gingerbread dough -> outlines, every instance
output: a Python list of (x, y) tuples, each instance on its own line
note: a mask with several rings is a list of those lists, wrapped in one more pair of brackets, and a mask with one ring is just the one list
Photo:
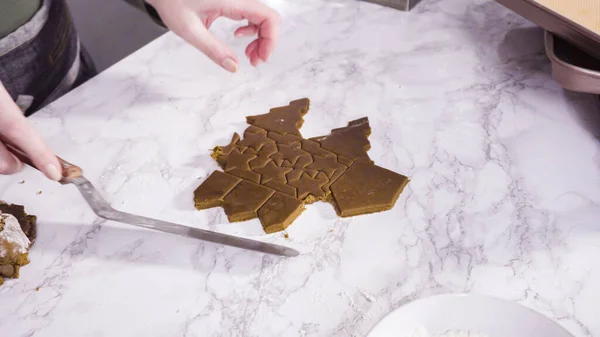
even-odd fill
[(258, 217), (267, 233), (282, 231), (292, 223), (304, 209), (304, 205), (317, 201), (328, 201), (334, 205), (339, 215), (343, 217), (390, 210), (409, 180), (404, 176), (373, 164), (368, 155), (370, 144), (368, 140), (371, 131), (367, 117), (350, 122), (347, 127), (332, 130), (330, 135), (308, 139), (302, 137), (299, 130), (304, 122), (303, 117), (309, 110), (309, 100), (305, 98), (291, 102), (288, 106), (273, 108), (267, 114), (247, 117), (248, 126), (243, 139), (235, 133), (229, 145), (215, 147), (212, 156), (225, 171), (214, 171), (194, 192), (195, 207), (200, 210), (219, 206), (223, 207), (230, 221), (242, 221)]

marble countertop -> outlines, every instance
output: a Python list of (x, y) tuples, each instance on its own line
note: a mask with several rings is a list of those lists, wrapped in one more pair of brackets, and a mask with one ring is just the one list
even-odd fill
[[(34, 116), (31, 120), (59, 155), (79, 165), (115, 207), (138, 214), (211, 229), (240, 233), (296, 247), (304, 254), (288, 260), (98, 220), (73, 186), (59, 186), (29, 168), (16, 176), (0, 178), (0, 199), (20, 204), (39, 217), (38, 240), (31, 251), (31, 264), (23, 268), (21, 278), (0, 286), (0, 331), (7, 336), (364, 336), (385, 314), (409, 301), (436, 294), (466, 292), (490, 295), (521, 303), (557, 321), (576, 336), (600, 336), (598, 313), (600, 297), (600, 119), (597, 97), (565, 92), (550, 77), (550, 65), (544, 54), (542, 31), (491, 0), (426, 0), (409, 13), (355, 1), (270, 1), (284, 18), (280, 42), (271, 62), (254, 69), (245, 64), (237, 75), (227, 74), (172, 34), (166, 34)], [(368, 115), (372, 128), (370, 156), (377, 164), (409, 176), (412, 180), (392, 211), (340, 220), (329, 204), (313, 204), (288, 230), (289, 240), (279, 234), (263, 238), (254, 223), (228, 225), (222, 210), (194, 211), (191, 192), (218, 166), (209, 156), (209, 147), (227, 143), (232, 133), (245, 130), (245, 115), (258, 114), (302, 96), (313, 101), (302, 131), (305, 136), (318, 136), (357, 118)], [(240, 57), (248, 40), (233, 40), (230, 21), (217, 22), (215, 33), (233, 46)]]

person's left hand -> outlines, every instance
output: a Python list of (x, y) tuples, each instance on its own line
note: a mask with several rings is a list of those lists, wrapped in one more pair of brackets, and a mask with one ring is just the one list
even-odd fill
[(164, 24), (172, 31), (197, 48), (215, 62), (230, 72), (238, 71), (239, 63), (236, 57), (228, 47), (214, 37), (208, 30), (213, 22), (221, 16), (235, 20), (248, 20), (248, 25), (239, 28), (234, 32), (235, 36), (251, 36), (257, 34), (257, 38), (248, 45), (245, 53), (254, 67), (261, 61), (266, 62), (273, 52), (278, 36), (280, 17), (276, 11), (256, 0), (145, 0), (155, 8)]

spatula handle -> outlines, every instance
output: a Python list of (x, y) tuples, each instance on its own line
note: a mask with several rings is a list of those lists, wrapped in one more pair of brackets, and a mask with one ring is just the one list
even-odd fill
[[(60, 181), (61, 184), (67, 184), (72, 183), (74, 179), (82, 176), (83, 172), (81, 168), (59, 157), (57, 157), (62, 167), (62, 178)], [(35, 165), (29, 156), (24, 152), (15, 146), (7, 142), (4, 143), (4, 144), (10, 152), (16, 156), (19, 160), (28, 165), (36, 169), (37, 169)]]

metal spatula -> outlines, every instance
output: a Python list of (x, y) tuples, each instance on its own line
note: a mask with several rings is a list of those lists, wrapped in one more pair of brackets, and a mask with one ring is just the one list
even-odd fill
[[(210, 231), (131, 214), (119, 211), (112, 208), (100, 194), (94, 186), (83, 176), (83, 172), (81, 168), (58, 157), (63, 169), (63, 177), (60, 184), (74, 184), (78, 189), (94, 212), (100, 217), (105, 219), (124, 223), (140, 227), (211, 242), (270, 254), (286, 256), (298, 256), (299, 252), (291, 248), (263, 242)], [(10, 151), (24, 163), (34, 168), (35, 166), (28, 156), (22, 151), (15, 146), (10, 144), (5, 144)]]

